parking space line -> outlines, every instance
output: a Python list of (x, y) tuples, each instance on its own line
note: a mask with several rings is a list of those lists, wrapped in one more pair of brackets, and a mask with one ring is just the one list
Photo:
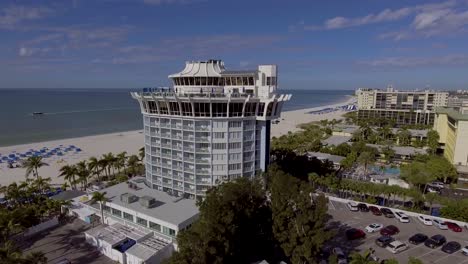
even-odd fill
[(453, 255), (449, 254), (446, 254), (446, 255), (434, 261), (434, 263), (440, 262), (439, 261), (451, 256)]
[(334, 204), (333, 205), (333, 201), (331, 201), (328, 203), (332, 206), (333, 210), (336, 210), (336, 208)]
[(428, 252), (416, 257), (416, 258), (420, 258), (429, 254), (437, 250), (438, 249), (433, 249)]
[(405, 251), (408, 252), (414, 249), (419, 248), (424, 244), (421, 244), (413, 247), (411, 247), (407, 250)]

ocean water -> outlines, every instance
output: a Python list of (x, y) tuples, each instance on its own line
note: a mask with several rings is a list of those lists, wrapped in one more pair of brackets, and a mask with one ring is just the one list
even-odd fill
[[(130, 90), (120, 89), (0, 89), (0, 146), (5, 146), (52, 140), (142, 129), (142, 118), (137, 101), (131, 98)], [(289, 93), (293, 95), (291, 101), (285, 104), (283, 110), (294, 110), (319, 106), (335, 103), (345, 100), (347, 96), (354, 93), (350, 90), (284, 90), (283, 93)], [(45, 112), (44, 116), (32, 116), (32, 112)]]

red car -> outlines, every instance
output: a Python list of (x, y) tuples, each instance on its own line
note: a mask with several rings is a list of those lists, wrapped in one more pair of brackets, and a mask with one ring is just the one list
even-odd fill
[(372, 213), (373, 214), (377, 216), (383, 215), (382, 214), (382, 213), (378, 207), (373, 206), (369, 206), (369, 209)]
[(346, 236), (348, 240), (354, 240), (364, 238), (366, 237), (366, 235), (364, 231), (360, 229), (354, 228), (352, 228), (346, 231)]
[(380, 230), (380, 234), (382, 235), (391, 236), (396, 234), (400, 232), (398, 228), (397, 227), (393, 225), (388, 225), (390, 226), (387, 226)]
[(445, 222), (445, 223), (449, 229), (450, 229), (455, 232), (462, 232), (462, 228), (457, 224), (452, 222)]

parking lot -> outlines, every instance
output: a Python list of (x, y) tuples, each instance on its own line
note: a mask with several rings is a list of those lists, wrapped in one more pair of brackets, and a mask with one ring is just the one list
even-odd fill
[[(415, 257), (426, 263), (439, 263), (468, 264), (468, 256), (464, 256), (461, 252), (461, 250), (452, 254), (448, 254), (442, 251), (440, 247), (433, 249), (428, 248), (422, 243), (418, 245), (413, 245), (408, 242), (409, 237), (417, 233), (422, 233), (430, 237), (437, 234), (440, 234), (446, 237), (447, 241), (456, 241), (461, 244), (462, 248), (468, 245), (468, 231), (464, 228), (462, 232), (457, 233), (450, 230), (441, 230), (434, 226), (426, 226), (414, 217), (410, 217), (410, 223), (401, 223), (395, 218), (387, 218), (382, 215), (377, 217), (370, 212), (353, 212), (349, 210), (345, 203), (330, 201), (328, 210), (332, 217), (329, 223), (329, 227), (338, 230), (338, 235), (330, 243), (330, 247), (338, 246), (344, 249), (348, 253), (352, 251), (364, 251), (370, 248), (375, 249), (375, 256), (381, 259), (395, 258), (401, 263), (407, 263), (409, 256)], [(386, 249), (376, 245), (374, 241), (380, 236), (380, 232), (370, 233), (366, 233), (366, 238), (360, 240), (348, 241), (345, 235), (345, 230), (354, 227), (365, 231), (365, 227), (372, 223), (379, 223), (385, 226), (390, 225), (395, 225), (400, 229), (400, 233), (393, 236), (396, 240), (400, 240), (408, 245), (409, 249), (398, 254), (393, 254)]]

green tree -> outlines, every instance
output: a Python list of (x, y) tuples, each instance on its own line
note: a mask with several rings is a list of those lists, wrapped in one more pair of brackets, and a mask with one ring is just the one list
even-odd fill
[(128, 157), (127, 156), (127, 152), (125, 151), (120, 153), (115, 157), (115, 166), (117, 169), (119, 173), (120, 173), (123, 168), (125, 170), (126, 161)]
[(106, 192), (100, 193), (102, 192), (94, 192), (92, 195), (91, 202), (94, 203), (99, 203), (100, 205), (101, 220), (103, 224), (105, 224), (104, 217), (104, 207), (108, 199), (106, 196)]
[(398, 144), (402, 146), (407, 146), (411, 145), (411, 133), (406, 129), (400, 129), (397, 133)]
[(333, 232), (325, 230), (325, 225), (328, 219), (327, 211), (328, 200), (322, 195), (316, 196), (312, 196), (312, 190), (311, 186), (281, 171), (270, 168), (269, 175), (272, 179), (271, 190), (271, 204), (273, 219), (273, 234), (291, 263), (313, 263), (319, 254), (322, 247), (326, 241), (333, 237)]
[(96, 177), (98, 182), (102, 181), (101, 180), (100, 177), (101, 171), (101, 169), (99, 161), (96, 157), (90, 157), (88, 163), (88, 170), (92, 172)]
[(364, 152), (362, 152), (357, 159), (357, 162), (362, 165), (363, 165), (366, 173), (367, 173), (368, 165), (372, 164), (375, 160), (375, 156), (373, 153), (366, 151)]
[(64, 180), (69, 182), (71, 187), (72, 185), (74, 190), (75, 188), (76, 190), (76, 183), (77, 183), (76, 179), (77, 173), (77, 169), (75, 165), (66, 165), (62, 167), (59, 169), (60, 173), (59, 177), (64, 177)]
[(413, 162), (406, 165), (401, 166), (401, 172), (400, 177), (407, 182), (413, 185), (413, 186), (417, 186), (420, 191), (423, 185), (424, 186), (423, 191), (424, 194), (428, 183), (432, 182), (436, 179), (435, 175), (430, 172), (426, 164), (421, 162)]
[(38, 156), (32, 156), (25, 160), (22, 165), (25, 169), (26, 167), (26, 178), (32, 173), (35, 178), (39, 177), (38, 172), (38, 168), (45, 166), (48, 166), (48, 164), (44, 162), (43, 163), (42, 157)]
[(263, 189), (259, 180), (250, 180), (246, 178), (240, 178), (234, 181), (225, 183), (213, 188), (208, 191), (205, 199), (199, 203), (199, 219), (189, 229), (180, 231), (177, 237), (179, 250), (172, 255), (168, 263), (215, 263), (249, 263), (263, 259), (267, 259), (270, 254), (276, 250), (272, 248), (271, 221), (271, 212)]
[(91, 173), (88, 168), (86, 161), (81, 161), (76, 164), (76, 173), (78, 177), (78, 180), (81, 184), (81, 188), (85, 190), (87, 189), (89, 179), (91, 178)]
[(138, 157), (139, 156), (134, 155), (130, 155), (132, 156), (128, 157), (127, 163), (127, 167), (130, 172), (134, 175), (137, 173), (137, 169), (140, 165), (140, 161)]
[(355, 152), (351, 152), (345, 158), (340, 161), (340, 167), (345, 170), (351, 169), (355, 163), (357, 159), (357, 153)]
[(456, 180), (458, 176), (456, 169), (446, 158), (437, 156), (431, 156), (426, 163), (428, 169), (431, 173), (435, 179), (437, 179), (442, 180), (445, 184), (450, 178), (450, 183)]
[(408, 264), (422, 264), (424, 263), (420, 260), (416, 258), (411, 256), (410, 258), (409, 256)]
[(355, 252), (350, 255), (350, 260), (349, 264), (379, 264), (379, 262), (373, 260), (372, 257), (372, 253), (369, 251), (367, 251), (362, 254), (362, 256), (359, 252)]
[(140, 161), (143, 161), (145, 157), (145, 147), (141, 147), (139, 150), (138, 156)]
[(435, 154), (439, 146), (439, 137), (440, 139), (438, 132), (434, 130), (430, 130), (427, 134), (427, 142), (428, 150), (430, 154)]
[(351, 147), (350, 145), (346, 143), (341, 143), (343, 144), (340, 144), (334, 148), (333, 149), (332, 153), (333, 155), (337, 155), (346, 157), (346, 156), (352, 152)]

